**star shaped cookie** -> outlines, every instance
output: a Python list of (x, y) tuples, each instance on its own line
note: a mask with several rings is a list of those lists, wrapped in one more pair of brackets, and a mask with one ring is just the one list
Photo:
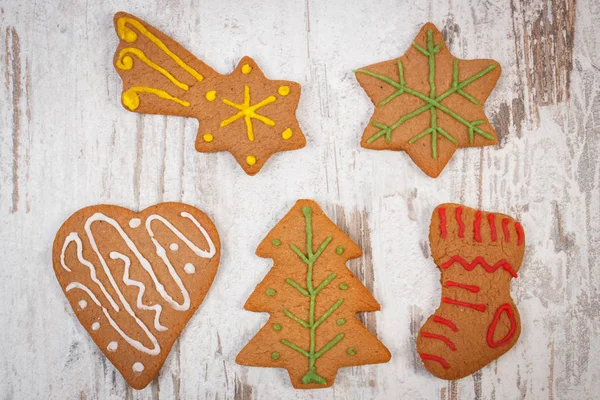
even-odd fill
[(501, 67), (496, 61), (487, 59), (463, 60), (454, 57), (449, 51), (439, 30), (431, 23), (427, 23), (422, 28), (407, 52), (400, 58), (371, 65), (354, 71), (359, 82), (375, 106), (375, 111), (362, 137), (361, 146), (369, 149), (382, 150), (404, 150), (427, 175), (436, 178), (459, 147), (477, 147), (497, 144), (497, 136), (484, 112), (483, 106), (501, 74)]

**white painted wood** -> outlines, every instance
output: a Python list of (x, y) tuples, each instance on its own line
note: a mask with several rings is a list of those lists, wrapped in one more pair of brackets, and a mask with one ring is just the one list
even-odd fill
[[(597, 158), (600, 133), (600, 8), (596, 0), (568, 1), (430, 1), (400, 0), (259, 1), (103, 2), (0, 0), (0, 239), (2, 254), (0, 273), (0, 398), (7, 399), (143, 399), (374, 398), (511, 399), (594, 398), (600, 373), (600, 276), (600, 165)], [(212, 217), (222, 236), (223, 258), (212, 290), (177, 342), (158, 379), (142, 391), (131, 390), (78, 324), (56, 281), (51, 264), (51, 244), (60, 225), (74, 210), (103, 202), (139, 209), (163, 201), (183, 201), (199, 207)], [(350, 264), (382, 304), (382, 311), (362, 317), (394, 354), (390, 364), (341, 369), (333, 388), (315, 391), (294, 391), (285, 371), (237, 366), (234, 357), (265, 321), (267, 316), (242, 310), (243, 303), (268, 270), (271, 262), (253, 255), (262, 238), (298, 198), (314, 198), (365, 249), (365, 257)], [(309, 142), (305, 149), (274, 156), (256, 177), (246, 176), (229, 154), (198, 154), (194, 149), (197, 121), (174, 117), (142, 116), (125, 111), (118, 103), (122, 85), (111, 64), (117, 41), (111, 22), (114, 11), (129, 11), (167, 33), (220, 72), (229, 72), (244, 54), (254, 57), (268, 77), (295, 80), (304, 86), (297, 116)], [(523, 333), (514, 349), (479, 373), (457, 382), (438, 381), (423, 369), (415, 354), (416, 331), (439, 302), (439, 274), (429, 256), (427, 237), (430, 213), (438, 203), (452, 201), (518, 216), (527, 231), (526, 263), (511, 290), (521, 313)], [(359, 147), (359, 139), (373, 109), (351, 70), (400, 55), (406, 50), (421, 24), (429, 20), (444, 28), (452, 52), (459, 57), (498, 59), (504, 72), (486, 107), (502, 139), (498, 147), (458, 151), (440, 177), (434, 181), (422, 174), (404, 153), (370, 151)]]

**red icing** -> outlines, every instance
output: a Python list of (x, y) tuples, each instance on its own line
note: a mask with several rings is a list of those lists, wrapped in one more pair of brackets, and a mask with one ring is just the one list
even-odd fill
[(502, 225), (504, 234), (505, 242), (510, 242), (510, 236), (508, 228), (508, 224), (509, 222), (508, 218), (504, 218), (502, 222)]
[(472, 285), (468, 285), (459, 283), (452, 281), (446, 281), (444, 286), (451, 287), (456, 287), (460, 288), (465, 289), (473, 293), (475, 293), (479, 292), (480, 288), (478, 286)]
[(483, 312), (486, 310), (486, 306), (483, 304), (477, 304), (459, 301), (451, 299), (444, 297), (443, 299), (442, 297), (442, 302), (449, 304), (454, 305), (471, 308), (481, 312)]
[(517, 244), (519, 247), (522, 243), (524, 234), (521, 224), (518, 222), (515, 223), (515, 227), (517, 234)]
[(462, 207), (459, 206), (456, 210), (456, 218), (459, 225), (459, 238), (463, 238), (464, 236), (464, 231), (465, 227), (461, 217), (462, 215)]
[(452, 349), (452, 351), (456, 351), (456, 347), (450, 339), (445, 336), (435, 334), (427, 332), (423, 332), (422, 335), (423, 337), (428, 338), (434, 339), (442, 341)]
[(504, 259), (502, 259), (492, 266), (485, 261), (482, 256), (477, 257), (470, 263), (458, 255), (455, 255), (442, 265), (442, 269), (447, 269), (455, 263), (459, 263), (468, 271), (472, 271), (476, 266), (481, 265), (488, 273), (492, 273), (497, 271), (498, 269), (502, 268), (508, 272), (514, 277), (516, 278), (517, 276), (516, 272), (512, 268), (510, 264)]
[(495, 218), (494, 214), (490, 214), (492, 213), (488, 214), (488, 221), (490, 226), (491, 232), (491, 239), (494, 243), (495, 242), (497, 238), (495, 222), (494, 218)]
[(476, 214), (476, 218), (474, 224), (474, 237), (475, 241), (480, 242), (482, 241), (480, 229), (481, 227), (481, 217), (482, 213), (478, 210)]
[[(515, 334), (517, 325), (511, 305), (507, 304), (503, 304), (497, 309), (494, 317), (488, 329), (487, 336), (487, 342), (490, 348), (496, 348), (505, 344), (510, 341), (514, 334)], [(509, 332), (505, 336), (505, 337), (498, 341), (494, 341), (494, 335), (496, 328), (501, 316), (505, 312), (510, 322), (510, 328)]]
[(445, 208), (441, 207), (439, 209), (440, 224), (441, 236), (444, 240), (445, 239), (447, 235), (446, 226), (446, 221)]
[(437, 323), (443, 324), (449, 327), (452, 331), (457, 332), (458, 329), (457, 329), (456, 325), (449, 320), (446, 319), (438, 316), (434, 316), (433, 321)]
[(440, 357), (434, 355), (426, 354), (422, 354), (421, 352), (420, 356), (423, 361), (427, 360), (434, 361), (435, 361), (441, 364), (444, 369), (448, 369), (451, 367), (450, 366), (446, 360)]

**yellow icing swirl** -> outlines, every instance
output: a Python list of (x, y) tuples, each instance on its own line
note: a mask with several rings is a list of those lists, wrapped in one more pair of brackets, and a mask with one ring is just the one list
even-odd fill
[(184, 100), (175, 97), (164, 91), (159, 89), (141, 86), (136, 86), (130, 88), (122, 94), (122, 101), (124, 105), (128, 107), (131, 111), (135, 111), (139, 107), (140, 101), (139, 97), (139, 93), (150, 93), (155, 95), (163, 99), (172, 101), (186, 107), (190, 107), (190, 103)]
[(121, 51), (117, 60), (116, 64), (119, 69), (126, 70), (131, 70), (133, 67), (133, 58), (128, 54), (132, 54), (134, 55), (148, 66), (157, 71), (170, 80), (173, 84), (182, 89), (187, 91), (190, 87), (188, 85), (178, 80), (166, 70), (160, 66), (153, 62), (140, 50), (136, 48), (125, 48), (121, 50)]

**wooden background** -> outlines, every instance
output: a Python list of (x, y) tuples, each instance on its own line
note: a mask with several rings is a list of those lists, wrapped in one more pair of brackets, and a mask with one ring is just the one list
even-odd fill
[[(0, 0), (0, 250), (0, 399), (197, 399), (326, 399), (422, 399), (582, 399), (596, 397), (600, 370), (600, 162), (600, 5), (597, 0), (481, 1), (360, 0), (162, 1), (34, 1)], [(222, 262), (211, 292), (176, 343), (158, 378), (142, 392), (130, 389), (77, 322), (55, 278), (51, 264), (51, 243), (60, 224), (79, 207), (108, 202), (137, 210), (162, 201), (183, 201), (201, 208), (215, 221), (222, 238)], [(253, 254), (264, 235), (299, 198), (313, 198), (364, 249), (364, 257), (349, 264), (381, 303), (383, 311), (362, 316), (394, 354), (389, 364), (341, 369), (333, 388), (315, 391), (293, 391), (285, 371), (237, 366), (233, 358), (266, 320), (268, 315), (244, 311), (241, 306), (272, 263)], [(114, 11), (129, 11), (167, 33), (220, 72), (229, 73), (244, 54), (254, 57), (268, 77), (295, 80), (304, 86), (297, 116), (309, 142), (305, 149), (276, 155), (256, 177), (247, 176), (228, 153), (200, 154), (193, 149), (198, 122), (185, 118), (136, 115), (120, 106), (121, 82), (111, 64), (117, 41), (111, 21)], [(528, 234), (525, 264), (511, 290), (521, 312), (523, 331), (519, 342), (509, 353), (474, 375), (453, 383), (437, 380), (423, 369), (415, 352), (415, 333), (440, 302), (439, 274), (430, 257), (427, 238), (430, 213), (438, 203), (451, 201), (517, 216)], [(442, 29), (452, 53), (461, 58), (495, 58), (504, 71), (485, 108), (501, 139), (498, 147), (458, 151), (438, 180), (427, 178), (404, 153), (360, 149), (359, 139), (373, 109), (350, 70), (402, 55), (423, 23), (430, 20)]]

